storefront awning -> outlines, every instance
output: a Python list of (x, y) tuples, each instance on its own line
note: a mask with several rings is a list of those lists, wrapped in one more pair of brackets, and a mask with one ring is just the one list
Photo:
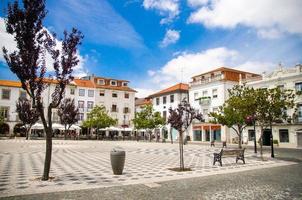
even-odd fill
[(221, 125), (195, 125), (194, 127), (193, 125), (193, 130), (221, 130)]

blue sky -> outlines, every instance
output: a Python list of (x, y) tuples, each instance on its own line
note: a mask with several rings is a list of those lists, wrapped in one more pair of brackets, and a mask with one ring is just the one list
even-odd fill
[[(76, 75), (92, 74), (130, 80), (130, 85), (139, 91), (138, 96), (143, 96), (181, 81), (188, 82), (191, 76), (222, 66), (226, 66), (258, 73), (273, 71), (280, 61), (285, 67), (292, 67), (297, 63), (302, 63), (302, 30), (301, 13), (302, 1), (296, 0), (281, 1), (267, 0), (242, 1), (230, 0), (217, 1), (209, 0), (94, 0), (87, 1), (78, 0), (47, 0), (48, 13), (44, 25), (49, 30), (55, 32), (60, 36), (65, 29), (70, 30), (73, 26), (82, 31), (85, 37), (79, 51), (81, 62), (76, 71)], [(5, 32), (3, 20), (5, 14), (1, 13), (0, 30), (0, 46), (7, 46), (13, 50), (13, 42)], [(0, 54), (1, 79), (15, 79), (14, 75), (10, 72)], [(1, 7), (5, 5), (2, 0)]]

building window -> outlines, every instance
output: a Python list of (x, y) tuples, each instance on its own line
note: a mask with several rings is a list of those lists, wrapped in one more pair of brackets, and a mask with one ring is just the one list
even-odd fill
[(284, 85), (278, 85), (277, 88), (278, 88), (282, 91), (284, 91)]
[(99, 95), (100, 96), (105, 96), (105, 91), (104, 90), (100, 90)]
[(166, 122), (167, 115), (167, 111), (163, 111), (163, 117)]
[(299, 118), (297, 119), (300, 124), (302, 121), (302, 104), (298, 104), (297, 107), (297, 114), (298, 116), (297, 117)]
[(123, 82), (123, 86), (126, 87), (128, 86), (128, 83), (127, 82)]
[(88, 97), (94, 97), (94, 90), (88, 90)]
[(213, 89), (212, 92), (212, 96), (213, 98), (217, 98), (218, 96), (218, 90), (217, 89)]
[(87, 109), (92, 109), (93, 108), (93, 104), (95, 104), (91, 101), (88, 101), (87, 104)]
[(279, 129), (279, 135), (280, 143), (283, 142), (287, 142), (288, 144), (289, 140), (289, 136), (288, 129)]
[(113, 104), (111, 108), (111, 112), (117, 112), (117, 105)]
[(83, 121), (84, 119), (84, 114), (82, 113), (78, 113), (78, 119), (79, 121)]
[(84, 101), (78, 101), (78, 108), (84, 108)]
[(160, 101), (160, 99), (158, 98), (156, 98), (156, 105), (159, 105)]
[(198, 93), (196, 93), (198, 92), (194, 93), (194, 100), (197, 100), (198, 98)]
[(248, 130), (248, 139), (249, 141), (253, 141), (255, 136), (255, 131), (253, 129), (249, 129), (251, 130)]
[(208, 96), (208, 91), (204, 90), (206, 91), (202, 91), (202, 96), (204, 97)]
[(118, 97), (117, 93), (112, 93), (112, 97), (117, 98)]
[(25, 91), (20, 91), (20, 95), (19, 98), (24, 99), (28, 98), (27, 97), (27, 95)]
[(126, 113), (130, 113), (129, 107), (124, 107), (124, 111), (125, 115)]
[(105, 83), (104, 79), (99, 79), (98, 82), (99, 85), (105, 85)]
[(111, 81), (111, 85), (114, 86), (116, 86), (117, 85), (116, 81)]
[(9, 100), (10, 98), (10, 89), (2, 89), (2, 99), (4, 99)]
[(164, 96), (163, 99), (163, 104), (166, 104), (166, 96)]
[(203, 115), (207, 116), (208, 114), (208, 109), (203, 109)]
[(59, 117), (57, 113), (58, 112), (53, 112), (53, 114), (52, 118), (53, 122), (58, 122), (59, 121)]
[(124, 97), (128, 99), (129, 99), (129, 93), (125, 93)]
[(174, 101), (174, 95), (170, 95), (170, 103), (173, 103)]
[(218, 107), (213, 107), (213, 112), (216, 113), (218, 112)]
[(79, 96), (85, 96), (85, 89), (79, 89)]
[(75, 94), (75, 89), (73, 88), (70, 89), (70, 94), (73, 95)]
[(295, 83), (295, 88), (296, 92), (301, 92), (302, 90), (302, 82), (298, 82), (300, 83)]
[(1, 107), (0, 110), (0, 116), (4, 118), (4, 119), (8, 119), (9, 111), (9, 107)]

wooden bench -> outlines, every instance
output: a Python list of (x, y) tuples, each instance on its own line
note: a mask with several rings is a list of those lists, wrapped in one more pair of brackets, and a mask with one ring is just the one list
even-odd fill
[(245, 160), (244, 156), (245, 148), (243, 149), (231, 149), (225, 150), (227, 149), (221, 149), (220, 153), (214, 153), (214, 159), (213, 164), (214, 166), (216, 162), (219, 162), (221, 167), (222, 165), (222, 157), (236, 157), (236, 162), (237, 164), (238, 160), (242, 160), (245, 165)]

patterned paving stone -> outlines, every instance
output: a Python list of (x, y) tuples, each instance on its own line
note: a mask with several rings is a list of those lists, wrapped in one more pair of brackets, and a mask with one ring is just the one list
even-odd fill
[[(219, 152), (220, 148), (213, 148), (195, 145), (186, 145), (184, 151), (185, 163), (186, 167), (190, 167), (193, 171), (185, 172), (176, 172), (168, 169), (178, 167), (179, 161), (178, 144), (138, 142), (120, 141), (116, 142), (92, 141), (53, 141), (53, 154), (50, 175), (56, 178), (50, 181), (43, 182), (36, 179), (42, 174), (43, 169), (45, 146), (45, 141), (37, 140), (28, 141), (22, 140), (2, 140), (0, 143), (1, 148), (0, 153), (0, 197), (13, 195), (60, 191), (75, 189), (84, 189), (98, 186), (103, 187), (141, 183), (158, 182), (192, 177), (205, 176), (220, 173), (225, 173), (294, 164), (290, 162), (271, 160), (264, 162), (257, 158), (250, 152), (246, 151), (246, 164), (236, 163), (234, 158), (229, 158), (223, 159), (223, 167), (212, 165), (214, 152)], [(126, 161), (123, 175), (113, 175), (110, 162), (110, 151), (114, 146), (119, 146), (126, 150)]]

